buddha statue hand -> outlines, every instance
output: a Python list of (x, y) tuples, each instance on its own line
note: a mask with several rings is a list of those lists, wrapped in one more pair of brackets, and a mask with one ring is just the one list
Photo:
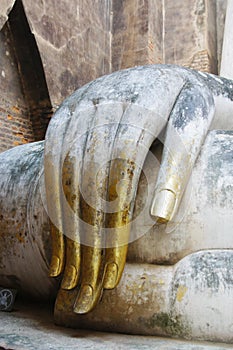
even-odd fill
[(78, 286), (78, 292), (74, 308), (75, 313), (86, 313), (92, 310), (100, 299), (103, 289), (114, 289), (120, 281), (126, 260), (128, 243), (133, 239), (130, 234), (137, 188), (144, 161), (153, 142), (159, 138), (164, 144), (163, 154), (153, 200), (149, 209), (154, 223), (166, 223), (174, 217), (194, 164), (214, 116), (216, 92), (213, 88), (217, 83), (214, 77), (179, 67), (158, 65), (133, 68), (102, 77), (86, 85), (67, 98), (55, 114), (48, 127), (45, 144), (45, 179), (48, 211), (51, 222), (51, 229), (53, 241), (53, 250), (49, 276), (56, 277), (63, 273), (61, 289), (70, 290)]

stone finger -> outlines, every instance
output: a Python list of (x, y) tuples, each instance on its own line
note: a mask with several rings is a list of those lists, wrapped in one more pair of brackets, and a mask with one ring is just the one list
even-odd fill
[(67, 237), (66, 238), (66, 264), (64, 272), (63, 280), (62, 281), (61, 288), (69, 290), (74, 288), (77, 286), (79, 278), (80, 272), (80, 263), (81, 257), (80, 250), (80, 246), (79, 242), (77, 242)]
[[(50, 276), (55, 277), (63, 271), (65, 255), (63, 232), (61, 198), (61, 161), (64, 135), (64, 125), (66, 126), (69, 122), (70, 113), (66, 108), (61, 108), (57, 113), (47, 131), (45, 143), (44, 160), (44, 168), (45, 182), (47, 206), (48, 213), (51, 223), (52, 251), (52, 257), (50, 267)], [(63, 128), (55, 121), (60, 119), (60, 113), (65, 117), (62, 124)]]
[(107, 190), (110, 162), (114, 140), (118, 127), (118, 122), (124, 112), (123, 104), (112, 103), (95, 105), (96, 110), (92, 125), (88, 133), (86, 142), (85, 151), (82, 167), (81, 195), (80, 202), (82, 226), (82, 241), (81, 286), (74, 308), (75, 313), (87, 313), (95, 306), (101, 296), (104, 274), (104, 259), (105, 237), (105, 217)]
[(80, 289), (74, 305), (74, 312), (77, 313), (82, 314), (86, 313), (90, 311), (95, 307), (99, 300), (102, 292), (103, 264), (102, 265), (103, 259), (103, 250), (99, 248), (84, 246), (82, 248), (82, 276)]
[(52, 277), (56, 277), (60, 275), (63, 270), (64, 264), (64, 240), (63, 235), (51, 222), (51, 227), (52, 247), (52, 256), (50, 264), (49, 276)]
[(166, 132), (163, 155), (151, 209), (151, 214), (157, 223), (166, 223), (173, 219), (178, 207), (195, 162), (207, 133), (214, 114), (214, 102), (212, 96), (207, 87), (189, 82), (184, 87), (177, 99), (170, 116)]
[(80, 172), (79, 161), (82, 157), (82, 146), (77, 141), (67, 154), (62, 167), (62, 183), (64, 195), (62, 197), (63, 219), (63, 226), (66, 239), (66, 258), (65, 269), (61, 287), (64, 289), (71, 289), (77, 286), (80, 270), (81, 251), (80, 250), (80, 227), (79, 223), (80, 207), (79, 209), (80, 195), (79, 186)]

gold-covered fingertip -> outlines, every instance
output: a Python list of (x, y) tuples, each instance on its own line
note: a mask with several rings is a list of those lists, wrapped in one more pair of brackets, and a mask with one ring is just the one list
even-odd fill
[(164, 224), (168, 222), (172, 219), (176, 203), (176, 195), (172, 190), (166, 189), (160, 190), (162, 191), (157, 192), (153, 200), (150, 212), (153, 219), (159, 224)]
[(57, 256), (53, 255), (55, 256), (52, 256), (50, 265), (49, 274), (50, 277), (57, 277), (61, 272), (61, 259)]
[(105, 276), (104, 279), (104, 283), (103, 285), (104, 289), (114, 289), (116, 286), (118, 282), (118, 265), (115, 263), (109, 263), (106, 268)]
[(93, 307), (93, 288), (90, 286), (92, 285), (82, 285), (79, 294), (75, 302), (73, 311), (76, 313), (80, 314), (84, 314), (90, 312)]
[(69, 290), (75, 288), (77, 284), (78, 280), (78, 275), (77, 270), (74, 265), (69, 265), (69, 266), (65, 268), (64, 276), (61, 284), (61, 288), (64, 289)]

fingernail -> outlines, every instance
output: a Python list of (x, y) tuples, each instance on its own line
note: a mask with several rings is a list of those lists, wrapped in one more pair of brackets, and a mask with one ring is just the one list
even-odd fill
[(109, 263), (107, 266), (107, 267), (104, 280), (104, 289), (111, 289), (115, 288), (115, 287), (117, 283), (118, 271), (118, 267), (116, 263)]
[(75, 302), (74, 307), (74, 312), (79, 314), (83, 314), (87, 313), (92, 309), (93, 295), (93, 290), (91, 286), (89, 285), (83, 285), (80, 290), (79, 294)]
[(173, 214), (176, 202), (176, 196), (174, 192), (168, 189), (164, 189), (157, 193), (156, 194), (151, 207), (151, 215), (155, 220), (158, 223), (166, 223), (172, 219)]
[(61, 287), (62, 289), (66, 289), (68, 290), (72, 289), (76, 286), (78, 281), (77, 280), (78, 276), (77, 274), (77, 270), (74, 265), (69, 265), (71, 266), (66, 267), (64, 274), (64, 277), (62, 281)]
[(60, 273), (61, 272), (60, 269), (61, 262), (60, 258), (59, 258), (56, 256), (52, 256), (51, 262), (50, 265), (49, 276), (52, 277), (57, 277)]

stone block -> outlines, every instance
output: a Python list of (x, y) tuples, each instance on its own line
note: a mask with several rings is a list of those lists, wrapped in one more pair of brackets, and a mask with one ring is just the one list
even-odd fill
[(181, 65), (189, 67), (203, 71), (207, 71), (217, 73), (216, 49), (216, 26), (215, 17), (216, 11), (215, 2), (210, 0), (196, 0), (184, 1), (180, 0), (176, 1), (164, 0), (163, 18), (164, 24), (163, 33), (164, 49), (163, 58), (163, 63), (169, 63)]
[(129, 1), (121, 0), (119, 1), (113, 1), (113, 20), (112, 31), (113, 35), (112, 44), (112, 67), (113, 71), (130, 67), (137, 65), (149, 64), (149, 20), (148, 20), (150, 0), (146, 0), (140, 1), (141, 0)]
[(201, 70), (216, 73), (217, 69), (216, 44), (216, 5), (214, 1), (210, 0), (192, 0), (188, 2), (180, 0), (176, 1), (165, 0), (127, 1), (122, 0), (113, 2), (113, 31), (112, 64), (113, 70), (116, 70), (136, 65), (154, 63), (165, 63), (176, 64)]
[(33, 0), (23, 0), (24, 7), (30, 24), (31, 30), (35, 37), (41, 57), (52, 105), (54, 107), (58, 106), (63, 100), (66, 97), (79, 87), (99, 76), (110, 72), (110, 0), (104, 0), (98, 1), (71, 0), (68, 4), (66, 0), (58, 1), (43, 1), (35, 3)]

